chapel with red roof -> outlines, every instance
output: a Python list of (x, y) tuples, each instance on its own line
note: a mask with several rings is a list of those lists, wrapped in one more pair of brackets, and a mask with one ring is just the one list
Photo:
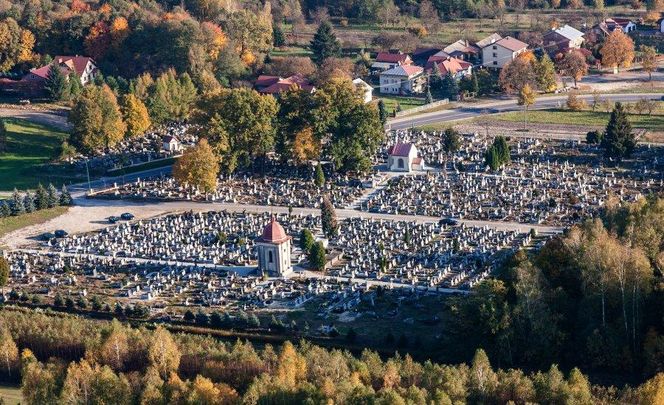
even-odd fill
[(287, 235), (282, 225), (272, 216), (271, 220), (264, 228), (261, 236), (255, 240), (255, 247), (258, 258), (258, 268), (261, 273), (276, 277), (284, 276), (292, 271), (291, 258), (291, 244), (292, 238)]

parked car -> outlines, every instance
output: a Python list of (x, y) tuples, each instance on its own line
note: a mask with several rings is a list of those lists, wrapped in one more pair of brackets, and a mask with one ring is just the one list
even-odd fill
[(109, 223), (114, 224), (120, 220), (120, 217), (114, 216), (109, 216), (108, 219)]
[(455, 219), (448, 217), (444, 218), (442, 218), (439, 222), (439, 224), (444, 225), (454, 226), (458, 225), (458, 221)]
[(54, 234), (56, 238), (63, 238), (69, 235), (68, 234), (66, 231), (60, 229), (55, 231)]
[(134, 215), (130, 213), (124, 213), (120, 216), (122, 220), (130, 220), (134, 219)]
[(40, 239), (44, 241), (48, 241), (56, 237), (55, 236), (53, 233), (47, 232), (40, 235)]

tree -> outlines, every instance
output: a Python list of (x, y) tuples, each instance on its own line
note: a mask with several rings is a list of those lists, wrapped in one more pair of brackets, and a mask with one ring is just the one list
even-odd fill
[(604, 137), (601, 145), (604, 150), (605, 157), (614, 158), (619, 161), (631, 155), (636, 145), (636, 139), (632, 131), (632, 127), (621, 103), (617, 102), (612, 112), (606, 128)]
[(71, 72), (68, 77), (68, 92), (67, 94), (69, 99), (75, 99), (81, 94), (83, 87), (79, 78), (75, 72)]
[(499, 84), (507, 94), (518, 94), (525, 85), (528, 84), (532, 87), (534, 87), (535, 79), (535, 74), (532, 62), (526, 58), (518, 57), (504, 66), (501, 70), (499, 78)]
[(6, 201), (2, 201), (1, 203), (0, 201), (0, 218), (3, 218), (8, 217), (12, 215), (10, 206), (9, 205)]
[(442, 140), (443, 142), (443, 150), (448, 153), (453, 153), (459, 150), (461, 143), (460, 137), (458, 132), (452, 128), (448, 128), (444, 131)]
[(600, 51), (602, 59), (602, 64), (605, 66), (612, 67), (617, 73), (620, 67), (629, 67), (634, 59), (634, 41), (621, 30), (614, 30), (606, 39)]
[(379, 118), (382, 125), (385, 125), (387, 121), (388, 115), (388, 113), (386, 109), (384, 101), (380, 99), (377, 104), (378, 106)]
[(57, 191), (53, 185), (52, 183), (49, 183), (47, 190), (47, 206), (48, 208), (52, 208), (58, 205), (58, 198)]
[(286, 43), (286, 38), (282, 28), (280, 25), (273, 25), (273, 45), (278, 48), (283, 47)]
[(588, 70), (588, 66), (586, 60), (584, 56), (581, 52), (576, 50), (573, 50), (566, 53), (561, 62), (561, 69), (565, 71), (569, 75), (573, 78), (574, 82), (574, 86), (577, 87), (577, 82), (583, 78), (587, 74)]
[(12, 215), (16, 216), (25, 213), (25, 209), (23, 199), (16, 188), (15, 188), (12, 195), (11, 202), (11, 211)]
[(469, 383), (472, 397), (476, 398), (479, 402), (483, 402), (492, 395), (497, 385), (497, 377), (491, 366), (488, 357), (483, 349), (477, 349), (473, 358), (470, 370), (470, 376)]
[(323, 172), (321, 163), (320, 162), (316, 165), (315, 174), (315, 183), (318, 188), (323, 187), (325, 184), (325, 177), (324, 172)]
[(553, 62), (546, 52), (542, 56), (534, 62), (534, 67), (537, 86), (542, 92), (551, 92), (555, 90), (557, 86), (556, 78), (555, 67)]
[(196, 89), (190, 77), (187, 73), (177, 76), (174, 69), (170, 69), (159, 76), (149, 88), (149, 94), (146, 103), (150, 116), (151, 121), (157, 124), (161, 124), (170, 120), (175, 121), (181, 121), (189, 118), (190, 113), (196, 99)]
[(8, 133), (7, 124), (4, 120), (0, 119), (0, 153), (4, 153), (7, 149), (8, 137)]
[(525, 84), (519, 93), (518, 104), (524, 106), (524, 130), (528, 129), (527, 128), (527, 120), (528, 108), (535, 103), (536, 93), (532, 89), (529, 84)]
[(459, 91), (458, 84), (456, 80), (455, 80), (452, 75), (450, 71), (442, 78), (441, 89), (441, 97), (449, 99), (450, 101), (454, 101), (458, 99)]
[(315, 242), (313, 235), (310, 230), (307, 229), (303, 229), (300, 234), (300, 248), (301, 248), (303, 252), (309, 252), (312, 246)]
[[(0, 355), (2, 366), (6, 371), (7, 375), (11, 378), (12, 374), (12, 369), (14, 369), (18, 363), (19, 359), (19, 355), (18, 348), (12, 337), (8, 328), (4, 326), (0, 331)], [(0, 271), (1, 269), (1, 260), (5, 258), (0, 258)]]
[(649, 74), (649, 81), (652, 81), (652, 72), (656, 71), (658, 67), (657, 58), (657, 51), (654, 47), (650, 46), (642, 45), (640, 49), (642, 54), (642, 64), (643, 70)]
[(8, 260), (4, 257), (0, 257), (0, 288), (2, 288), (2, 292), (4, 295), (4, 287), (6, 286), (9, 279), (10, 273), (10, 264)]
[(130, 349), (128, 337), (125, 329), (118, 321), (114, 319), (111, 325), (112, 328), (110, 333), (101, 346), (100, 351), (100, 360), (105, 364), (117, 371), (123, 371)]
[(72, 125), (71, 142), (78, 149), (86, 152), (90, 152), (98, 149), (112, 147), (123, 139), (126, 128), (115, 96), (107, 85), (99, 86), (90, 85), (85, 87), (81, 95), (76, 101), (69, 114), (68, 120)]
[(323, 198), (321, 209), (321, 215), (322, 229), (327, 238), (331, 238), (337, 235), (339, 226), (338, 226), (336, 214), (334, 207), (327, 195), (326, 194)]
[(13, 18), (9, 17), (0, 21), (0, 72), (8, 72), (16, 65), (23, 62), (28, 62), (33, 56), (32, 51), (35, 41), (34, 35), (28, 30), (21, 28)]
[(69, 90), (70, 86), (67, 77), (64, 73), (62, 68), (55, 62), (49, 68), (44, 84), (44, 89), (49, 99), (56, 101), (61, 101), (66, 100), (69, 96)]
[(173, 167), (173, 177), (180, 183), (203, 191), (208, 194), (216, 189), (217, 179), (219, 168), (218, 159), (205, 138), (199, 140), (196, 146), (188, 149), (184, 153), (176, 162)]
[(330, 57), (338, 57), (341, 53), (341, 46), (332, 29), (331, 24), (327, 21), (323, 21), (319, 26), (311, 42), (310, 47), (313, 53), (312, 58), (318, 65), (322, 64), (324, 60)]
[(323, 271), (325, 269), (326, 261), (326, 252), (324, 247), (323, 242), (319, 241), (314, 243), (309, 250), (309, 254), (308, 258), (310, 267), (315, 270), (319, 271)]
[(156, 368), (156, 369), (163, 378), (167, 378), (171, 373), (177, 370), (180, 363), (181, 354), (171, 335), (167, 330), (160, 326), (154, 331), (151, 344), (148, 350), (148, 358), (150, 365)]
[(595, 130), (593, 131), (589, 131), (586, 135), (586, 143), (591, 144), (601, 144), (604, 135), (603, 132), (602, 132)]
[(306, 127), (297, 133), (296, 132), (292, 145), (292, 151), (291, 155), (297, 164), (301, 164), (312, 159), (318, 158), (320, 154), (320, 142), (314, 135), (312, 127)]
[(35, 197), (36, 209), (38, 210), (42, 210), (48, 208), (49, 198), (48, 199), (48, 194), (45, 188), (39, 182), (37, 189), (35, 193)]
[(149, 114), (146, 106), (138, 97), (130, 93), (125, 96), (123, 100), (122, 112), (126, 126), (126, 137), (136, 137), (146, 132), (151, 125)]
[(23, 200), (26, 213), (30, 213), (36, 210), (35, 209), (34, 199), (29, 190), (28, 190), (24, 196)]
[(72, 197), (65, 185), (63, 184), (60, 195), (59, 204), (59, 205), (63, 206), (67, 206), (72, 205), (73, 201)]

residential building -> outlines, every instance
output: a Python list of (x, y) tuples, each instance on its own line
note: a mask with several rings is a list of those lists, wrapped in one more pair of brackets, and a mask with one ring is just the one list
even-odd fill
[(435, 65), (437, 65), (442, 76), (446, 76), (449, 72), (455, 79), (461, 79), (461, 78), (472, 74), (472, 63), (456, 58), (448, 56), (446, 57), (433, 55), (435, 56), (430, 57), (425, 66), (425, 71), (429, 72), (433, 70)]
[(398, 66), (407, 66), (412, 65), (412, 60), (409, 55), (399, 52), (379, 52), (375, 60), (371, 66), (371, 71), (375, 73), (379, 73), (388, 70), (392, 69)]
[(554, 55), (560, 53), (564, 53), (571, 49), (579, 49), (584, 41), (584, 34), (580, 31), (568, 25), (563, 26), (552, 30), (543, 36), (543, 47), (549, 54)]
[(417, 149), (413, 143), (397, 143), (388, 150), (388, 159), (387, 166), (388, 170), (395, 171), (409, 172), (417, 170), (424, 170), (425, 165), (423, 158), (419, 156)]
[(461, 39), (444, 48), (443, 51), (450, 56), (459, 59), (466, 61), (475, 61), (479, 58), (480, 48), (472, 44), (468, 40)]
[(357, 78), (352, 81), (356, 89), (357, 89), (362, 92), (363, 100), (365, 104), (371, 102), (373, 97), (373, 87), (360, 78)]
[(254, 86), (259, 93), (266, 94), (271, 94), (275, 95), (288, 90), (296, 85), (302, 90), (311, 93), (315, 92), (315, 87), (303, 76), (298, 73), (287, 78), (282, 78), (278, 76), (260, 75), (254, 83)]
[(423, 66), (427, 62), (428, 58), (443, 50), (436, 47), (424, 47), (422, 48), (417, 48), (413, 51), (412, 56), (412, 60), (415, 65)]
[(595, 33), (599, 35), (607, 36), (617, 29), (622, 31), (625, 33), (629, 33), (635, 31), (637, 27), (635, 23), (631, 20), (627, 18), (622, 18), (616, 17), (614, 18), (608, 18), (593, 27), (592, 30)]
[(51, 63), (31, 70), (19, 80), (4, 79), (0, 79), (0, 88), (4, 91), (11, 93), (27, 96), (39, 96), (44, 94), (44, 85), (52, 66), (57, 66), (68, 79), (73, 75), (80, 81), (81, 85), (85, 85), (93, 81), (98, 70), (93, 59), (89, 57), (74, 55), (76, 56), (56, 56)]
[(482, 65), (489, 68), (495, 68), (499, 69), (508, 63), (512, 61), (519, 55), (527, 50), (528, 46), (527, 44), (513, 37), (508, 36), (483, 47), (482, 50)]
[(380, 92), (388, 94), (410, 94), (423, 92), (426, 82), (426, 78), (423, 73), (424, 69), (418, 66), (404, 65), (406, 66), (398, 66), (380, 73)]

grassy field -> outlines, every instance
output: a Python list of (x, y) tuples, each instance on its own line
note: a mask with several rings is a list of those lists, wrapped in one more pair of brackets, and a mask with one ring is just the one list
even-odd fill
[(421, 106), (425, 104), (425, 100), (421, 98), (402, 97), (388, 96), (382, 96), (378, 97), (385, 103), (385, 106), (388, 113), (392, 113), (398, 104), (400, 105), (402, 110), (406, 110), (412, 108)]
[[(602, 127), (606, 125), (609, 119), (610, 113), (603, 112), (581, 111), (557, 110), (544, 110), (540, 111), (532, 111), (528, 113), (528, 121), (532, 123), (553, 123), (567, 125), (577, 125), (598, 126)], [(634, 128), (641, 128), (652, 131), (660, 131), (664, 130), (664, 115), (654, 115), (650, 116), (646, 115), (630, 114), (629, 117), (631, 123)], [(523, 112), (511, 112), (509, 113), (495, 115), (495, 120), (514, 122), (523, 122), (524, 118)]]
[(6, 386), (2, 385), (4, 386), (0, 386), (0, 397), (5, 405), (15, 405), (21, 403), (23, 399), (21, 394), (20, 387), (14, 386)]
[(68, 207), (55, 207), (49, 209), (41, 210), (26, 214), (4, 218), (0, 218), (0, 237), (1, 237), (11, 232), (24, 227), (42, 223), (65, 213), (68, 209)]
[(171, 158), (161, 159), (148, 162), (129, 167), (119, 169), (109, 170), (106, 175), (113, 176), (120, 176), (124, 174), (129, 174), (152, 169), (157, 168), (169, 166), (174, 164), (177, 158), (173, 157)]
[(8, 128), (7, 147), (6, 152), (0, 154), (0, 191), (7, 191), (16, 188), (20, 189), (33, 188), (40, 182), (44, 184), (51, 182), (57, 186), (74, 179), (73, 173), (67, 173), (56, 165), (46, 165), (57, 155), (59, 147), (68, 134), (50, 127), (20, 119), (5, 119)]

